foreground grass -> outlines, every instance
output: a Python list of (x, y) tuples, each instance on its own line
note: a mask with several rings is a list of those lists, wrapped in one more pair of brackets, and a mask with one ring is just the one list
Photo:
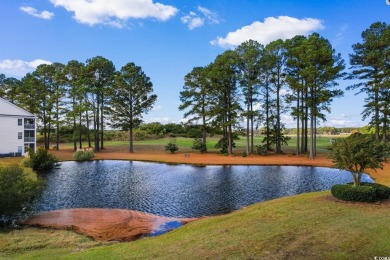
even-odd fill
[(390, 250), (390, 227), (388, 222), (390, 214), (390, 205), (389, 201), (375, 204), (345, 203), (334, 200), (328, 191), (282, 198), (253, 205), (230, 214), (206, 218), (196, 221), (164, 235), (151, 238), (145, 238), (134, 242), (109, 245), (97, 243), (69, 232), (30, 228), (19, 230), (14, 230), (10, 233), (0, 232), (0, 257), (21, 258), (65, 258), (88, 259), (100, 258), (117, 259), (152, 259), (156, 258), (169, 259), (194, 259), (243, 258), (247, 259), (260, 258), (283, 258), (334, 259), (347, 258), (360, 259), (371, 258), (375, 256), (389, 256)]

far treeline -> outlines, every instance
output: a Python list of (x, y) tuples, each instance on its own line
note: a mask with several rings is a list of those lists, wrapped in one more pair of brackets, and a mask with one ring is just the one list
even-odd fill
[[(228, 154), (232, 153), (235, 131), (241, 127), (240, 123), (244, 119), (247, 124), (244, 128), (247, 141), (246, 154), (254, 153), (255, 129), (264, 128), (264, 147), (269, 150), (274, 145), (276, 153), (281, 153), (282, 146), (287, 140), (285, 127), (282, 121), (282, 116), (288, 114), (296, 120), (296, 154), (310, 152), (310, 158), (316, 158), (316, 136), (319, 122), (326, 120), (325, 113), (330, 111), (332, 99), (343, 96), (343, 91), (336, 88), (340, 79), (356, 80), (360, 83), (349, 86), (347, 90), (359, 89), (357, 93), (367, 93), (363, 114), (363, 119), (369, 118), (377, 140), (386, 140), (388, 134), (390, 93), (389, 82), (390, 27), (385, 23), (376, 22), (362, 33), (362, 42), (352, 45), (353, 52), (350, 56), (350, 72), (345, 72), (345, 62), (332, 47), (329, 41), (317, 33), (307, 36), (296, 36), (292, 39), (274, 41), (265, 46), (252, 40), (243, 43), (233, 50), (228, 50), (217, 56), (213, 62), (205, 67), (195, 67), (185, 76), (183, 90), (180, 94), (181, 104), (179, 109), (184, 111), (190, 123), (200, 124), (202, 128), (202, 142), (205, 147), (208, 129), (220, 129), (223, 135), (220, 145), (225, 147)], [(0, 75), (0, 96), (37, 115), (40, 123), (40, 130), (44, 137), (45, 149), (49, 148), (50, 135), (53, 131), (56, 135), (57, 150), (59, 146), (61, 128), (72, 128), (74, 148), (82, 147), (82, 132), (86, 131), (88, 145), (98, 151), (104, 147), (104, 130), (108, 124), (113, 128), (129, 131), (129, 150), (133, 153), (133, 129), (140, 127), (143, 115), (153, 107), (157, 97), (153, 92), (153, 85), (141, 68), (130, 62), (117, 72), (112, 62), (99, 56), (88, 60), (84, 63), (74, 60), (65, 65), (60, 63), (38, 66), (36, 70), (19, 80)]]
[[(349, 73), (344, 72), (345, 63), (340, 54), (336, 53), (329, 42), (317, 33), (307, 36), (296, 36), (285, 41), (277, 40), (265, 46), (251, 40), (243, 43), (234, 50), (229, 50), (216, 57), (215, 61), (207, 66), (195, 68), (185, 76), (185, 88), (180, 94), (183, 103), (179, 108), (188, 112), (184, 115), (193, 121), (201, 121), (205, 129), (207, 125), (218, 125), (223, 127), (228, 153), (232, 153), (233, 137), (233, 126), (239, 123), (242, 117), (246, 118), (247, 155), (254, 152), (254, 129), (262, 123), (265, 129), (265, 145), (268, 150), (273, 144), (277, 153), (281, 153), (282, 144), (286, 142), (282, 120), (282, 115), (288, 113), (296, 120), (296, 154), (307, 152), (309, 143), (310, 158), (316, 157), (316, 144), (317, 124), (321, 121), (326, 121), (325, 112), (330, 112), (332, 99), (343, 95), (343, 91), (335, 88), (338, 84), (337, 79), (359, 79), (358, 83), (350, 86), (346, 89), (359, 89), (359, 93), (367, 93), (362, 119), (370, 118), (370, 125), (374, 127), (376, 139), (386, 141), (389, 121), (390, 84), (390, 27), (385, 23), (376, 22), (362, 33), (362, 42), (352, 46), (354, 52), (350, 55), (350, 68)], [(205, 130), (202, 141), (206, 142)], [(243, 102), (244, 106), (239, 105)]]

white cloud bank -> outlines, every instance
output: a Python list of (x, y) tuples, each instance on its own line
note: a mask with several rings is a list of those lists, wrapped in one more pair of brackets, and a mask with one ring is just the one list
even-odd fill
[(14, 76), (23, 76), (27, 73), (32, 71), (36, 69), (36, 67), (42, 64), (52, 64), (52, 62), (41, 59), (36, 59), (32, 61), (14, 60), (7, 59), (3, 60), (0, 60), (0, 72), (6, 74), (8, 74)]
[(212, 24), (219, 24), (220, 22), (217, 13), (213, 12), (210, 10), (199, 5), (197, 9), (199, 13), (192, 11), (189, 14), (182, 17), (181, 18), (182, 23), (187, 24), (189, 29), (192, 30), (198, 27), (202, 27), (205, 23)]
[(41, 12), (38, 12), (38, 10), (32, 7), (28, 6), (23, 6), (19, 8), (22, 11), (32, 16), (43, 19), (49, 20), (53, 18), (54, 14), (55, 13), (50, 12), (45, 10)]
[(166, 5), (159, 3), (155, 3), (151, 0), (82, 0), (49, 0), (57, 7), (63, 7), (68, 11), (74, 13), (74, 18), (77, 22), (90, 25), (91, 26), (98, 24), (103, 24), (120, 28), (124, 26), (125, 22), (129, 19), (140, 19), (153, 18), (161, 21), (165, 21), (171, 18), (177, 13), (178, 9), (172, 6)]
[(272, 41), (279, 39), (288, 39), (298, 35), (306, 35), (317, 30), (324, 29), (324, 26), (320, 20), (312, 18), (308, 18), (300, 19), (287, 16), (281, 16), (277, 17), (271, 17), (265, 18), (263, 22), (256, 21), (233, 32), (229, 32), (225, 37), (217, 37), (217, 39), (210, 42), (213, 45), (227, 48), (240, 45), (241, 43), (251, 39), (265, 45)]

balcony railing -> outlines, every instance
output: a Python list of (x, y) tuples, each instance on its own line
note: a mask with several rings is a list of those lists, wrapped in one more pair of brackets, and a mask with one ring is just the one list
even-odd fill
[(24, 127), (24, 129), (35, 129), (35, 125), (33, 124), (25, 124)]
[(24, 137), (24, 142), (35, 142), (35, 137)]

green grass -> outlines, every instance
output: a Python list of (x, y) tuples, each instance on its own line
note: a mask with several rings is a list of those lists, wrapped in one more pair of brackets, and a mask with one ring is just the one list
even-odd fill
[[(169, 137), (165, 137), (163, 138), (150, 140), (140, 141), (134, 141), (135, 151), (141, 151), (151, 149), (151, 146), (153, 146), (153, 150), (164, 151), (166, 146), (169, 142), (174, 141), (179, 148), (179, 152), (187, 152), (192, 151), (191, 147), (193, 146), (193, 138), (177, 137), (173, 138)], [(317, 148), (318, 152), (323, 153), (327, 153), (327, 149), (330, 144), (330, 139), (341, 138), (338, 136), (317, 136)], [(207, 147), (208, 151), (213, 152), (217, 152), (220, 150), (215, 148), (215, 146), (221, 137), (212, 136), (214, 137), (207, 137)], [(283, 151), (287, 153), (294, 153), (296, 146), (296, 137), (291, 135), (287, 146), (283, 146)], [(246, 136), (239, 136), (239, 140), (234, 141), (236, 146), (235, 151), (242, 152), (246, 150)], [(105, 146), (118, 147), (127, 147), (130, 143), (127, 141), (105, 141)], [(256, 136), (254, 139), (254, 145), (261, 145), (263, 140), (264, 136)], [(62, 143), (59, 148), (63, 147), (72, 148), (74, 144), (68, 143)]]
[(66, 231), (56, 231), (31, 228), (0, 233), (0, 257), (7, 257), (24, 259), (29, 258), (49, 258), (96, 259), (223, 259), (227, 258), (240, 259), (277, 258), (338, 259), (369, 259), (375, 256), (389, 256), (390, 248), (390, 228), (389, 224), (390, 208), (389, 202), (378, 204), (363, 204), (338, 202), (331, 198), (330, 192), (308, 193), (269, 201), (253, 205), (230, 214), (207, 218), (193, 222), (164, 235), (151, 238), (146, 238), (133, 242), (108, 245), (95, 242)]

